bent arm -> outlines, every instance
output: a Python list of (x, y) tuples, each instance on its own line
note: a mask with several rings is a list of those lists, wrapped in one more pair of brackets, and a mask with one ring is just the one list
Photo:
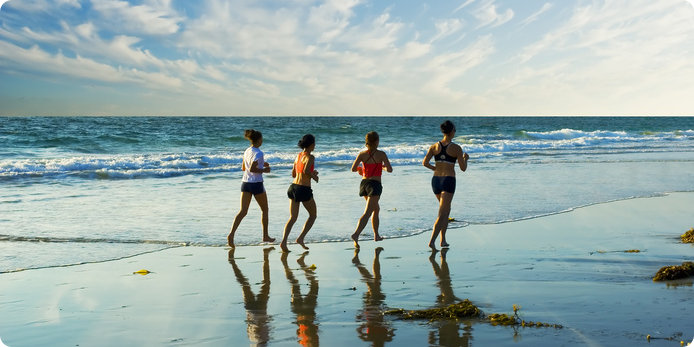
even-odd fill
[(352, 165), (351, 170), (353, 172), (357, 172), (358, 170), (358, 168), (362, 160), (361, 159), (362, 153), (360, 153), (356, 158)]
[(313, 167), (314, 166), (315, 158), (313, 155), (310, 155), (306, 165), (304, 167), (304, 171), (303, 173), (307, 175), (313, 179), (314, 181), (318, 182), (318, 172), (315, 170), (311, 171), (311, 167)]
[(460, 147), (460, 151), (458, 157), (458, 161), (460, 169), (464, 172), (466, 171), (469, 157), (468, 153), (465, 153)]
[(387, 172), (392, 173), (393, 169), (386, 154), (384, 153), (383, 152), (384, 158), (383, 162), (384, 168), (385, 168)]
[(267, 165), (263, 168), (262, 169), (258, 167), (258, 161), (254, 161), (251, 165), (249, 171), (255, 173), (259, 173), (270, 172), (270, 170), (269, 165)]
[(422, 165), (428, 168), (433, 171), (435, 170), (435, 166), (430, 163), (431, 159), (433, 156), (434, 155), (433, 150), (434, 146), (430, 147), (423, 161)]

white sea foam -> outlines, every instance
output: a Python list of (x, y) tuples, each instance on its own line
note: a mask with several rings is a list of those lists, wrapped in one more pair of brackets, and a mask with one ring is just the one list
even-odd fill
[[(61, 157), (18, 159), (11, 157), (0, 160), (0, 178), (27, 177), (55, 177), (77, 176), (85, 179), (169, 177), (191, 174), (231, 171), (240, 171), (242, 155), (238, 152), (189, 153), (164, 153), (121, 155), (82, 155)], [(619, 131), (584, 131), (568, 129), (543, 132), (520, 131), (521, 136), (488, 136), (465, 135), (458, 140), (475, 161), (506, 156), (518, 157), (534, 155), (537, 151), (552, 150), (545, 155), (573, 154), (576, 149), (599, 151), (614, 153), (640, 151), (659, 151), (677, 148), (694, 149), (694, 130), (652, 133), (640, 135)], [(405, 144), (381, 147), (395, 165), (414, 165), (419, 164), (431, 144)], [(316, 163), (325, 166), (336, 165), (340, 167), (350, 164), (363, 147), (337, 147), (314, 151)], [(276, 169), (290, 168), (299, 150), (295, 148), (287, 149), (270, 148), (265, 154), (266, 160)]]

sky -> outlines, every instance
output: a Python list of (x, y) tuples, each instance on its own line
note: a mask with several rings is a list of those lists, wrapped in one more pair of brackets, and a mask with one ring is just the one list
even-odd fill
[(694, 115), (694, 5), (684, 0), (432, 0), (428, 2), (401, 0), (10, 0), (0, 3), (0, 116), (29, 115), (240, 115)]

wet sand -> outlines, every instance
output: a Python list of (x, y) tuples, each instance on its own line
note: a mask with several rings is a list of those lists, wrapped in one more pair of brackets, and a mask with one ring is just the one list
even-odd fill
[[(349, 242), (312, 244), (306, 253), (299, 245), (290, 244), (291, 253), (281, 253), (278, 245), (229, 248), (180, 247), (110, 262), (0, 274), (0, 338), (9, 347), (28, 346), (319, 346), (678, 346), (694, 339), (694, 279), (655, 283), (651, 279), (661, 266), (677, 265), (694, 258), (693, 246), (679, 243), (678, 236), (694, 226), (694, 193), (675, 193), (668, 196), (627, 200), (591, 206), (556, 215), (510, 223), (452, 228), (447, 232), (451, 249), (432, 253), (427, 246), (429, 234), (377, 242), (362, 240), (358, 253)], [(563, 325), (564, 329), (493, 326), (478, 319), (455, 321), (401, 321), (380, 313), (390, 308), (424, 309), (448, 304), (468, 298), (486, 313), (513, 313), (513, 304), (521, 305), (520, 315), (527, 320)], [(142, 268), (152, 272), (146, 275), (132, 274)], [(624, 253), (635, 248), (640, 253)]]

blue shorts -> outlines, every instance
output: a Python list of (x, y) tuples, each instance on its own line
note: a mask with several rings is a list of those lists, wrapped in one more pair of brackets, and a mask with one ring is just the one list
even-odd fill
[(311, 200), (313, 198), (312, 187), (304, 186), (296, 184), (291, 184), (287, 192), (288, 198), (296, 202), (303, 202)]
[(443, 193), (441, 192), (455, 193), (456, 185), (456, 178), (452, 176), (433, 176), (431, 183), (433, 192), (437, 195)]
[(382, 193), (382, 184), (380, 181), (371, 179), (362, 179), (360, 185), (359, 196), (380, 196)]
[(252, 194), (255, 195), (261, 194), (265, 192), (265, 190), (263, 182), (243, 182), (241, 186), (241, 191), (243, 192), (247, 192)]

